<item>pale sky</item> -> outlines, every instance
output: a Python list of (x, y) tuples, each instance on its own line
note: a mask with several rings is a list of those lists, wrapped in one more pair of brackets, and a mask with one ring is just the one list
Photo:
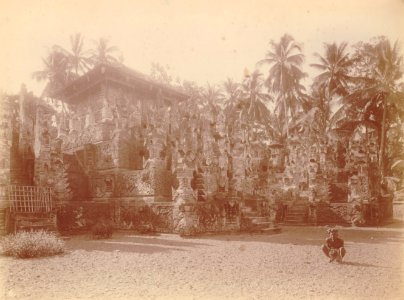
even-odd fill
[(207, 82), (218, 83), (229, 77), (240, 81), (245, 68), (254, 69), (256, 62), (264, 57), (271, 39), (278, 40), (285, 33), (291, 34), (303, 47), (306, 58), (305, 71), (309, 73), (314, 71), (306, 65), (313, 62), (313, 52), (322, 52), (323, 42), (346, 41), (350, 43), (369, 40), (373, 36), (386, 35), (392, 41), (399, 40), (402, 46), (404, 39), (404, 0), (317, 0), (297, 1), (249, 0), (245, 1), (229, 0), (200, 1), (192, 0), (113, 0), (109, 1), (105, 0), (34, 0), (0, 0), (0, 90), (10, 93), (16, 93), (24, 82), (37, 96), (41, 93), (44, 83), (40, 84), (31, 79), (31, 72), (42, 69), (41, 58), (46, 56), (47, 49), (56, 43), (69, 49), (69, 35), (80, 31), (87, 39), (87, 46), (92, 47), (91, 41), (102, 36), (109, 38), (111, 43), (119, 47), (124, 56), (126, 65), (149, 75), (152, 61), (171, 66), (173, 73), (182, 79), (191, 80), (203, 85)]

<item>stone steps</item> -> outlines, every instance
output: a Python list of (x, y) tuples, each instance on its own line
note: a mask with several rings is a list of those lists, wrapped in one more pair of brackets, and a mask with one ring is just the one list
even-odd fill
[(26, 230), (45, 230), (51, 232), (57, 232), (57, 230), (55, 222), (51, 219), (27, 218), (22, 219), (24, 220), (17, 220), (15, 226), (15, 231)]
[(266, 217), (258, 216), (256, 212), (254, 216), (254, 212), (249, 212), (247, 215), (243, 213), (243, 222), (242, 231), (245, 231), (253, 233), (274, 233), (279, 231), (281, 229), (269, 218), (271, 217)]
[(308, 209), (308, 204), (299, 202), (292, 205), (292, 206), (288, 208), (284, 222), (287, 224), (295, 224), (293, 225), (302, 224), (307, 224), (308, 220), (308, 213), (309, 207)]
[(252, 216), (251, 219), (252, 223), (255, 224), (259, 224), (266, 223), (268, 221), (268, 217), (262, 217), (256, 216)]

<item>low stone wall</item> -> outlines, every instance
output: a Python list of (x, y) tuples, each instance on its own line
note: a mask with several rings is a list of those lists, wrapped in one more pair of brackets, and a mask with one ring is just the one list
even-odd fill
[(135, 201), (133, 202), (124, 202), (116, 204), (116, 224), (119, 229), (125, 229), (134, 230), (142, 232), (152, 231), (155, 232), (173, 232), (173, 203), (167, 202), (145, 204), (140, 202)]
[(174, 232), (184, 235), (193, 235), (205, 233), (231, 232), (240, 231), (241, 227), (240, 228), (241, 223), (240, 212), (237, 205), (237, 210), (231, 211), (225, 207), (224, 203), (220, 203), (213, 201), (208, 202), (200, 202), (184, 204), (178, 207), (174, 207), (173, 213), (174, 221)]

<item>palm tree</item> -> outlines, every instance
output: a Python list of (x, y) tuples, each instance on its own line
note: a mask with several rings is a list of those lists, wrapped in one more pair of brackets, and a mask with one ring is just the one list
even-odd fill
[(109, 43), (108, 39), (104, 38), (100, 38), (96, 43), (96, 47), (92, 52), (91, 60), (94, 65), (103, 64), (115, 64), (119, 63), (119, 59), (118, 59), (112, 54), (117, 52), (119, 49), (115, 46), (109, 46)]
[(385, 166), (385, 161), (386, 133), (389, 128), (391, 121), (392, 113), (397, 112), (399, 108), (404, 100), (404, 94), (398, 90), (398, 85), (397, 81), (402, 78), (402, 58), (399, 54), (398, 41), (392, 46), (388, 39), (383, 39), (374, 47), (375, 55), (375, 63), (374, 76), (368, 82), (367, 88), (360, 91), (360, 98), (356, 98), (355, 92), (352, 95), (352, 99), (366, 100), (358, 103), (363, 109), (363, 118), (366, 120), (373, 119), (381, 125), (380, 142), (379, 166), (383, 177)]
[(90, 52), (83, 49), (84, 43), (84, 38), (79, 32), (74, 35), (70, 35), (71, 52), (69, 54), (69, 65), (74, 71), (77, 76), (84, 73), (89, 70), (92, 64), (89, 56)]
[[(296, 120), (296, 124), (301, 123), (305, 119), (304, 123), (312, 128), (316, 124), (318, 136), (325, 136), (327, 133), (330, 117), (331, 119), (331, 103), (334, 96), (347, 96), (349, 89), (349, 84), (352, 80), (350, 74), (354, 61), (346, 51), (347, 43), (342, 43), (338, 46), (336, 43), (330, 44), (325, 43), (324, 46), (325, 51), (323, 56), (317, 53), (313, 54), (318, 58), (319, 62), (309, 65), (321, 71), (321, 73), (314, 78), (310, 100), (312, 106), (307, 115)], [(335, 116), (339, 118), (345, 116), (341, 116), (341, 112)]]
[(357, 62), (355, 73), (365, 75), (358, 80), (355, 90), (343, 98), (344, 104), (341, 108), (331, 120), (331, 125), (335, 127), (339, 124), (347, 124), (351, 121), (350, 129), (354, 130), (358, 125), (367, 124), (377, 129), (380, 137), (379, 156), (379, 166), (382, 178), (386, 170), (386, 159), (385, 155), (386, 143), (386, 133), (397, 119), (400, 123), (402, 118), (398, 112), (402, 110), (404, 95), (399, 89), (398, 81), (402, 76), (402, 58), (399, 54), (399, 49), (397, 41), (393, 46), (386, 38), (380, 38), (376, 44), (364, 43), (360, 44), (356, 53)]
[(327, 98), (331, 98), (333, 94), (344, 96), (348, 94), (348, 84), (352, 78), (349, 74), (350, 70), (354, 63), (354, 60), (349, 57), (349, 53), (346, 53), (347, 42), (342, 42), (339, 46), (335, 43), (331, 44), (324, 43), (325, 53), (324, 57), (317, 53), (313, 54), (318, 58), (320, 62), (309, 65), (321, 71), (322, 73), (316, 76), (315, 80), (319, 86), (319, 89), (324, 89)]
[(257, 122), (265, 125), (268, 121), (269, 115), (269, 110), (266, 106), (271, 99), (269, 95), (263, 91), (264, 81), (262, 77), (264, 75), (257, 70), (255, 70), (252, 74), (246, 77), (242, 83), (241, 88), (241, 92), (240, 96), (244, 104), (244, 108), (241, 113), (244, 115), (245, 119), (251, 122)]
[(43, 65), (43, 69), (38, 71), (33, 72), (32, 77), (39, 81), (48, 80), (48, 84), (47, 89), (53, 90), (58, 88), (64, 85), (68, 82), (73, 79), (74, 75), (71, 71), (69, 64), (69, 53), (65, 50), (59, 46), (54, 45), (46, 57), (42, 59)]
[(304, 57), (301, 47), (296, 43), (292, 36), (286, 34), (281, 37), (279, 43), (272, 41), (270, 43), (271, 49), (266, 53), (266, 58), (258, 62), (258, 65), (267, 64), (270, 66), (269, 73), (266, 82), (266, 84), (270, 92), (276, 94), (276, 107), (275, 109), (278, 114), (282, 115), (282, 119), (286, 127), (286, 131), (288, 131), (288, 126), (289, 118), (295, 115), (299, 108), (301, 99), (303, 94), (304, 88), (300, 83), (301, 80), (308, 75), (301, 70)]
[(207, 83), (206, 87), (202, 90), (201, 97), (202, 103), (199, 103), (204, 107), (208, 106), (212, 107), (216, 107), (221, 105), (223, 100), (223, 95), (221, 90), (218, 86), (213, 84)]
[(240, 99), (240, 84), (235, 82), (230, 78), (226, 78), (228, 79), (223, 83), (224, 98), (225, 104), (224, 102), (225, 107), (225, 111), (230, 110), (232, 110), (233, 107), (237, 105)]
[(76, 78), (81, 74), (82, 74), (90, 68), (91, 64), (90, 58), (86, 55), (88, 52), (83, 50), (83, 46), (84, 40), (81, 34), (70, 35), (71, 49), (71, 53), (58, 45), (53, 46), (46, 57), (42, 59), (44, 66), (42, 70), (33, 72), (32, 77), (39, 81), (48, 80), (48, 83), (43, 94), (47, 94), (51, 91), (59, 88), (65, 85), (72, 80)]

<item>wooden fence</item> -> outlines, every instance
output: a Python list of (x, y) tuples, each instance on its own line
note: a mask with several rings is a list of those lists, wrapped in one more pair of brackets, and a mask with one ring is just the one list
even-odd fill
[(10, 211), (17, 213), (48, 213), (52, 211), (52, 205), (51, 188), (44, 187), (28, 186), (21, 186), (11, 185), (6, 187), (8, 196)]

